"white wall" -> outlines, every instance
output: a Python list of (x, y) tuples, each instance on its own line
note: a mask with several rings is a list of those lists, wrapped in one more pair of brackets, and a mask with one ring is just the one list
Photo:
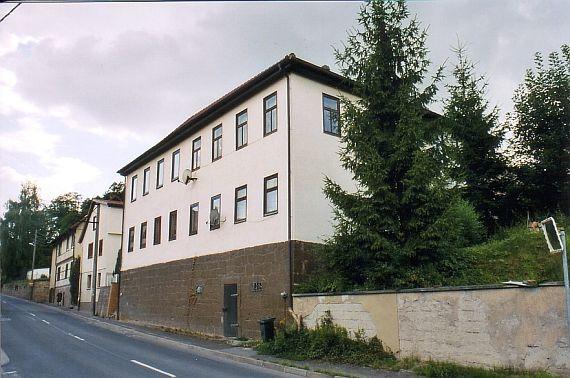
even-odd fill
[[(99, 239), (103, 241), (103, 245), (102, 256), (98, 256), (97, 265), (97, 272), (101, 274), (101, 287), (108, 286), (115, 267), (119, 249), (121, 248), (121, 236), (122, 208), (110, 207), (104, 204), (100, 204), (100, 222)], [(85, 234), (82, 244), (82, 248), (83, 252), (81, 260), (81, 280), (80, 284), (81, 290), (81, 302), (89, 302), (91, 299), (91, 289), (87, 289), (87, 281), (88, 275), (93, 275), (93, 258), (88, 259), (88, 245), (93, 242), (93, 254), (98, 253), (95, 249), (95, 231), (93, 230), (92, 223), (90, 223)], [(94, 218), (97, 214), (97, 207), (95, 207), (91, 213), (89, 221), (93, 222)], [(100, 292), (97, 291), (97, 298)]]
[(342, 168), (338, 154), (341, 146), (340, 137), (323, 133), (323, 118), (322, 97), (323, 93), (339, 98), (341, 94), (353, 99), (356, 97), (341, 92), (337, 89), (314, 81), (292, 73), (290, 77), (291, 115), (291, 154), (292, 176), (292, 212), (293, 216), (292, 239), (313, 242), (322, 242), (325, 237), (331, 235), (333, 228), (333, 213), (330, 203), (323, 193), (325, 175), (351, 192), (356, 191), (356, 186), (353, 182), (350, 173)]
[[(52, 260), (55, 258), (55, 262), (52, 261), (52, 265), (50, 276), (50, 287), (60, 287), (69, 285), (69, 276), (72, 262), (74, 257), (77, 257), (81, 255), (81, 246), (79, 243), (79, 236), (82, 230), (83, 222), (72, 231), (75, 235), (73, 239), (71, 235), (59, 242), (61, 250), (60, 254), (58, 256), (58, 249), (56, 244), (52, 251)], [(59, 266), (61, 270), (61, 279), (57, 281), (57, 269)], [(65, 279), (65, 269), (66, 263), (68, 266), (68, 275)], [(69, 244), (66, 240), (69, 239)]]
[[(286, 81), (284, 78), (234, 108), (175, 147), (128, 175), (126, 184), (125, 206), (123, 270), (192, 257), (287, 240), (287, 111)], [(198, 180), (186, 186), (178, 182), (170, 182), (172, 152), (180, 148), (181, 156), (180, 173), (191, 166), (192, 141), (200, 135), (202, 139), (201, 167), (196, 173)], [(278, 194), (279, 212), (275, 215), (263, 217), (263, 191), (264, 177), (278, 173)], [(263, 98), (277, 90), (278, 112), (278, 131), (263, 137)], [(248, 184), (247, 222), (234, 225), (234, 210), (235, 188)], [(248, 108), (248, 146), (235, 151), (235, 136), (236, 114)], [(222, 218), (227, 218), (219, 229), (210, 231), (208, 223), (211, 197), (218, 194), (222, 196)], [(212, 129), (221, 123), (223, 127), (223, 157), (215, 162), (211, 161)], [(189, 236), (189, 206), (197, 201), (200, 205), (198, 234)], [(168, 242), (168, 218), (171, 210), (178, 210), (177, 240)], [(164, 186), (156, 190), (156, 164), (163, 157), (165, 162)], [(153, 245), (154, 219), (157, 215), (162, 217), (162, 237), (160, 245)], [(151, 170), (150, 194), (142, 196), (143, 172), (148, 166)], [(147, 221), (147, 247), (139, 249), (140, 224)], [(131, 202), (131, 176), (138, 175), (138, 194), (135, 202)], [(128, 252), (128, 229), (135, 226), (134, 252)]]

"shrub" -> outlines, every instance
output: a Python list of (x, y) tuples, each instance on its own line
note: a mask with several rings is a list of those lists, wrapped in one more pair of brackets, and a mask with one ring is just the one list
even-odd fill
[(274, 340), (259, 345), (256, 350), (262, 354), (267, 354), (295, 360), (323, 360), (333, 362), (360, 364), (370, 366), (381, 366), (385, 360), (394, 360), (393, 355), (385, 349), (381, 341), (376, 337), (366, 340), (361, 332), (357, 332), (353, 338), (349, 338), (349, 333), (346, 329), (334, 324), (329, 312), (318, 323), (315, 329), (302, 328), (298, 330), (290, 328), (278, 329)]

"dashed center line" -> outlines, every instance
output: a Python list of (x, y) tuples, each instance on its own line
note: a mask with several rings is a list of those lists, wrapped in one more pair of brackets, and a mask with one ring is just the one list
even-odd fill
[(29, 315), (36, 317), (36, 315), (32, 313), (29, 313)]
[(42, 319), (42, 323), (43, 322), (49, 325), (51, 323), (47, 321), (43, 319)]
[(81, 341), (86, 341), (82, 338), (77, 336), (70, 333), (69, 335)]
[(151, 366), (143, 363), (136, 360), (129, 360), (132, 362), (139, 365), (157, 372), (165, 375), (171, 377), (175, 378), (176, 377), (175, 375), (161, 370)]

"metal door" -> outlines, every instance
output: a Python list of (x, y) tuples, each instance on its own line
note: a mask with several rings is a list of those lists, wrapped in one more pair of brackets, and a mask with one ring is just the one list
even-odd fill
[(223, 318), (224, 336), (229, 337), (237, 337), (238, 333), (238, 306), (237, 308), (238, 301), (237, 284), (224, 284), (224, 297)]

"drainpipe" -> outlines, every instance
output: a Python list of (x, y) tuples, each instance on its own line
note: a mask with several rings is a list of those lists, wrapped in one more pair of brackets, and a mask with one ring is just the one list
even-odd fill
[[(120, 308), (121, 286), (121, 276), (123, 257), (123, 241), (125, 233), (124, 230), (125, 215), (126, 207), (126, 199), (125, 199), (127, 183), (127, 176), (124, 176), (124, 189), (122, 201), (123, 201), (122, 214), (121, 237), (121, 243), (119, 253), (121, 256), (121, 265), (119, 268), (117, 286), (118, 295), (117, 308), (117, 320), (120, 320)], [(148, 236), (148, 230), (147, 233)]]
[(99, 236), (100, 214), (100, 204), (97, 204), (97, 220), (95, 223), (95, 235), (93, 257), (93, 263), (92, 286), (91, 300), (92, 308), (92, 315), (96, 316), (96, 302), (97, 280), (97, 266), (99, 243)]
[(292, 193), (291, 178), (291, 118), (290, 91), (290, 76), (288, 73), (286, 77), (287, 85), (287, 139), (288, 137), (287, 146), (287, 163), (288, 169), (287, 176), (287, 194), (288, 202), (287, 200), (288, 210), (288, 243), (289, 265), (289, 290), (288, 303), (290, 308), (293, 309), (292, 291), (293, 293), (293, 257), (292, 234), (292, 210), (291, 197)]

